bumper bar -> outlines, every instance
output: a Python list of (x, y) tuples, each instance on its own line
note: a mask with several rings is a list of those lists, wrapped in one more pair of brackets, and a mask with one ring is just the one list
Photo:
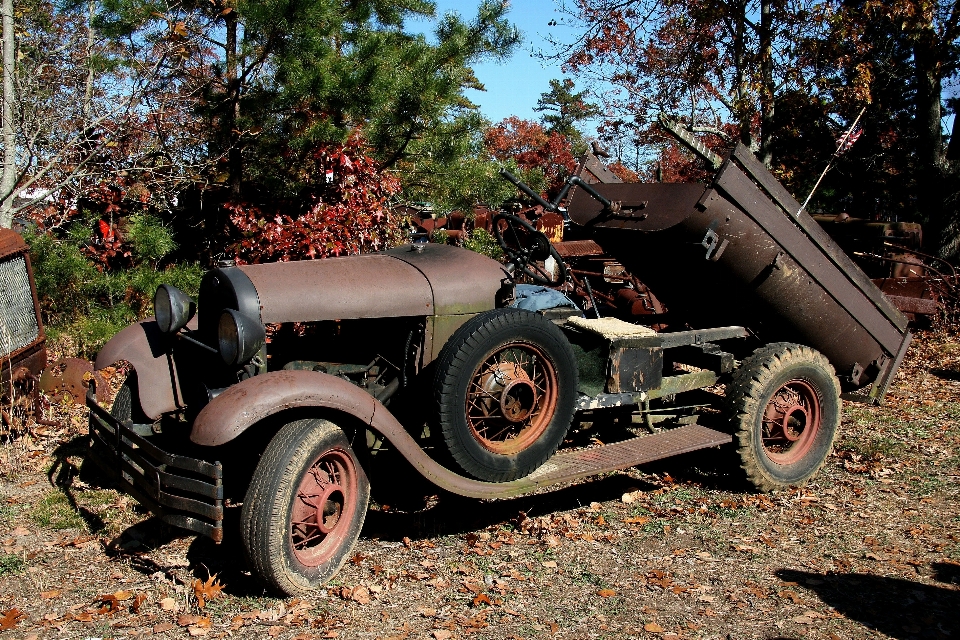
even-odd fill
[(91, 446), (88, 455), (128, 493), (162, 520), (172, 525), (206, 535), (219, 544), (223, 538), (223, 497), (222, 468), (220, 462), (212, 463), (189, 457), (167, 453), (134, 432), (99, 406), (92, 389), (87, 394), (87, 405), (90, 410), (90, 426)]

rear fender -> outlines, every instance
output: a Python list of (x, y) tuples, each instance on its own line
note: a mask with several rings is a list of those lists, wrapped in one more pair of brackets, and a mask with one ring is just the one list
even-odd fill
[(99, 370), (121, 361), (128, 361), (137, 372), (140, 404), (144, 414), (151, 419), (155, 420), (165, 413), (185, 408), (171, 348), (171, 338), (160, 330), (154, 318), (151, 317), (124, 329), (110, 340), (99, 352), (95, 364), (95, 369)]

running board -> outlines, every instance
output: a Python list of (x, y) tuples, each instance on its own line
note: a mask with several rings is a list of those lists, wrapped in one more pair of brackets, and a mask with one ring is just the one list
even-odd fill
[(730, 435), (694, 424), (589, 449), (560, 453), (522, 480), (532, 481), (541, 486), (569, 481), (592, 475), (618, 470), (701, 449), (730, 443), (733, 439)]
[[(471, 479), (455, 473), (424, 456), (406, 455), (407, 459), (429, 480), (440, 487), (455, 494), (476, 498), (489, 499), (516, 497), (546, 487), (612, 471), (628, 468), (661, 459), (694, 451), (731, 443), (732, 437), (728, 434), (694, 424), (597, 447), (558, 453), (528, 476), (510, 482), (492, 483)], [(398, 443), (387, 435), (394, 444)]]

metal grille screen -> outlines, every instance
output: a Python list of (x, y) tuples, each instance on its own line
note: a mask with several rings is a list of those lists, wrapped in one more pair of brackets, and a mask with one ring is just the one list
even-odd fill
[(38, 337), (39, 329), (35, 314), (33, 300), (26, 268), (26, 261), (22, 255), (0, 264), (0, 356), (4, 356), (33, 342)]

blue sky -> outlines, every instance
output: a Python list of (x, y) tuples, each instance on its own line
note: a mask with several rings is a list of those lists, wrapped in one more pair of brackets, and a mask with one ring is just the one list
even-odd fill
[[(477, 77), (486, 88), (485, 92), (467, 90), (467, 98), (479, 106), (483, 114), (495, 123), (513, 114), (526, 119), (539, 119), (540, 114), (533, 111), (541, 94), (549, 90), (549, 80), (563, 77), (559, 64), (546, 65), (531, 52), (549, 47), (544, 37), (550, 34), (559, 39), (573, 39), (572, 31), (562, 26), (547, 26), (551, 20), (560, 21), (562, 15), (558, 10), (554, 0), (512, 0), (508, 17), (523, 33), (523, 43), (516, 51), (511, 59), (504, 63), (486, 62), (473, 67)], [(479, 0), (436, 0), (438, 16), (453, 11), (468, 20), (475, 15)], [(416, 29), (416, 24), (410, 24), (411, 29)]]

